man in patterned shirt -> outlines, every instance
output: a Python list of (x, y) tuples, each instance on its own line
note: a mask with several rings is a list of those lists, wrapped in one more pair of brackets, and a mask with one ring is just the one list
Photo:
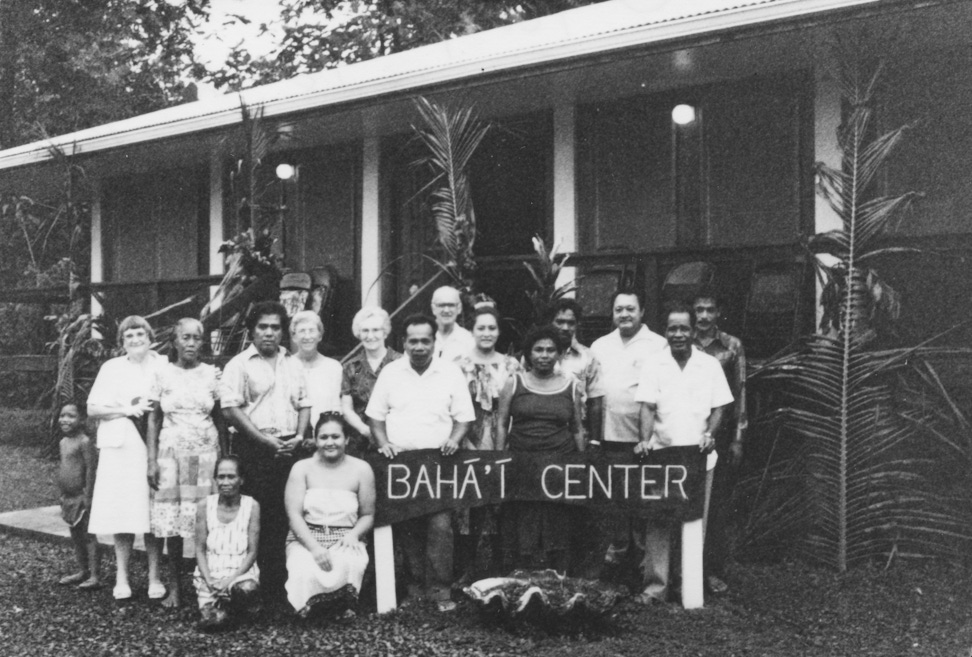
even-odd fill
[(716, 465), (706, 523), (704, 566), (706, 586), (711, 593), (724, 594), (728, 589), (725, 579), (725, 565), (730, 549), (727, 533), (736, 469), (742, 459), (747, 421), (745, 388), (746, 384), (746, 368), (743, 344), (739, 339), (720, 330), (718, 324), (721, 317), (721, 310), (718, 298), (713, 289), (705, 288), (696, 293), (693, 303), (696, 319), (694, 343), (699, 349), (717, 359), (722, 367), (735, 400), (732, 411), (728, 413), (715, 438), (719, 459)]
[[(567, 298), (559, 300), (552, 306), (549, 317), (551, 323), (559, 330), (568, 346), (559, 365), (564, 373), (574, 377), (579, 382), (584, 409), (583, 423), (587, 443), (600, 443), (603, 427), (602, 404), (604, 393), (602, 384), (600, 364), (591, 351), (576, 339), (577, 328), (582, 316), (582, 308), (576, 300)], [(571, 537), (572, 569), (577, 576), (595, 579), (602, 573), (604, 550), (598, 524), (599, 518), (596, 510), (577, 508), (571, 518), (572, 524)]]
[(563, 372), (574, 377), (581, 385), (580, 389), (585, 408), (585, 430), (588, 442), (601, 440), (602, 422), (602, 403), (604, 392), (602, 385), (600, 364), (589, 348), (581, 344), (576, 338), (577, 328), (582, 316), (582, 308), (576, 300), (567, 298), (558, 300), (551, 309), (550, 321), (561, 333), (568, 346), (565, 351), (560, 364)]

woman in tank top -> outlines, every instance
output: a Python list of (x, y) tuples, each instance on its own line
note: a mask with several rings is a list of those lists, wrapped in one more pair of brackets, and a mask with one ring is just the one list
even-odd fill
[[(581, 425), (581, 400), (574, 379), (561, 374), (557, 365), (566, 347), (559, 332), (552, 325), (533, 329), (528, 333), (523, 345), (524, 361), (528, 370), (510, 377), (500, 396), (497, 425), (497, 448), (516, 452), (565, 454), (585, 450)], [(537, 502), (521, 502), (504, 505), (501, 525), (504, 559), (509, 567), (534, 568), (553, 568), (565, 573), (568, 563), (570, 508), (560, 504)]]

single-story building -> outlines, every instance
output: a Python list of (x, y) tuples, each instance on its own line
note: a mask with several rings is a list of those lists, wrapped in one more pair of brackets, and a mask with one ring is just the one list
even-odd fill
[[(218, 247), (238, 229), (228, 190), (232, 142), (241, 122), (240, 100), (263, 111), (265, 120), (290, 122), (294, 139), (281, 145), (266, 164), (293, 164), (295, 176), (269, 183), (280, 188), (284, 264), (298, 271), (328, 265), (337, 276), (338, 343), (348, 346), (350, 316), (364, 303), (394, 308), (435, 271), (421, 255), (435, 240), (432, 222), (411, 199), (425, 181), (416, 179), (411, 125), (418, 121), (414, 96), (474, 104), (482, 117), (496, 124), (475, 157), (471, 179), (478, 231), (479, 284), (509, 316), (526, 313), (528, 276), (521, 262), (532, 255), (531, 237), (538, 234), (570, 253), (575, 272), (585, 275), (578, 296), (593, 316), (605, 315), (609, 292), (622, 281), (642, 287), (648, 297), (648, 322), (655, 325), (665, 279), (680, 264), (702, 261), (714, 267), (716, 285), (727, 297), (726, 329), (745, 338), (753, 355), (767, 355), (813, 325), (814, 280), (802, 239), (839, 223), (831, 209), (815, 193), (814, 162), (839, 163), (836, 132), (843, 112), (839, 91), (831, 76), (837, 34), (857, 35), (871, 56), (887, 59), (878, 117), (881, 127), (922, 121), (879, 182), (887, 193), (922, 190), (927, 197), (896, 229), (911, 242), (936, 250), (933, 255), (909, 257), (890, 272), (913, 309), (900, 330), (907, 336), (928, 334), (929, 311), (938, 323), (964, 318), (972, 227), (972, 0), (611, 0), (599, 4), (157, 112), (51, 139), (78, 158), (95, 187), (91, 237), (91, 280), (114, 314), (147, 313), (212, 284), (224, 271)], [(39, 195), (55, 184), (48, 140), (0, 151), (0, 190)]]

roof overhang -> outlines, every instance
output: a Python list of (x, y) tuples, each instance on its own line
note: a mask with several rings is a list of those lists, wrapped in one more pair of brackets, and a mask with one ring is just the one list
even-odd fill
[[(186, 104), (30, 144), (0, 151), (0, 171), (28, 167), (13, 178), (45, 177), (34, 165), (50, 161), (52, 145), (77, 156), (113, 152), (113, 158), (123, 161), (140, 146), (152, 142), (156, 166), (160, 152), (171, 151), (174, 162), (190, 151), (198, 156), (212, 148), (222, 129), (241, 123), (240, 100), (252, 107), (262, 107), (265, 117), (297, 117), (314, 115), (318, 132), (326, 131), (354, 113), (340, 128), (347, 135), (347, 126), (356, 123), (358, 132), (395, 130), (395, 125), (375, 127), (375, 117), (359, 110), (406, 99), (414, 94), (495, 84), (538, 73), (592, 66), (598, 61), (636, 57), (659, 50), (689, 47), (731, 50), (734, 41), (800, 30), (807, 32), (855, 18), (928, 8), (972, 5), (968, 0), (699, 0), (613, 0), (606, 2), (338, 68), (302, 76), (205, 101)], [(812, 58), (814, 53), (793, 53), (794, 60)], [(401, 111), (388, 112), (392, 124)], [(755, 53), (769, 60), (774, 54)], [(158, 148), (161, 140), (169, 146)]]

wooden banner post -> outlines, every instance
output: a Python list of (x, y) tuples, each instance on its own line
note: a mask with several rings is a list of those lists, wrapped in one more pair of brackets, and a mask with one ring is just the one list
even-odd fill
[(382, 614), (395, 610), (397, 606), (397, 599), (395, 577), (394, 547), (392, 529), (389, 525), (374, 528), (374, 542), (376, 593), (377, 613)]
[(696, 447), (661, 449), (640, 460), (632, 455), (607, 453), (550, 455), (462, 450), (447, 458), (434, 449), (399, 453), (393, 461), (377, 455), (368, 457), (375, 473), (377, 498), (374, 543), (377, 613), (392, 612), (397, 606), (392, 525), (408, 519), (443, 511), (514, 501), (538, 501), (590, 506), (645, 518), (660, 515), (682, 522), (682, 605), (689, 610), (703, 607), (704, 500), (706, 492), (705, 460)]

